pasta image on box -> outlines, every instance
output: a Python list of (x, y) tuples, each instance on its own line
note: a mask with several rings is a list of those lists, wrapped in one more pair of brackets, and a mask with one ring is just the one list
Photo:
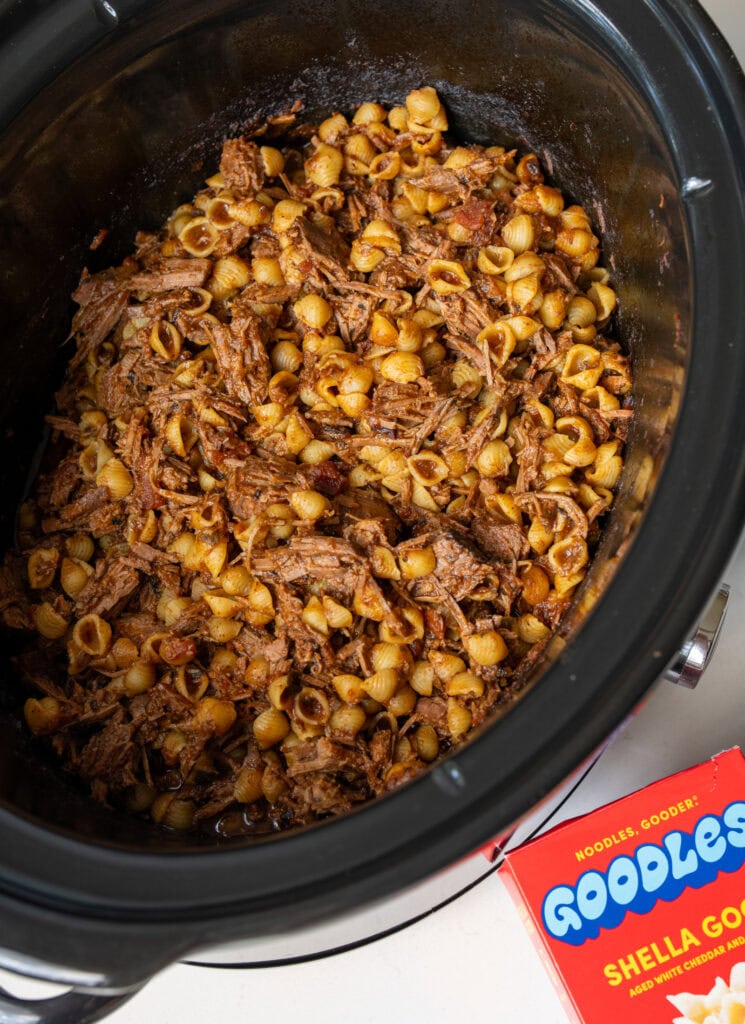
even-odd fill
[(699, 765), (659, 781), (584, 816), (565, 822), (507, 855), (503, 877), (559, 993), (572, 1024), (733, 1024), (745, 1024), (745, 756), (735, 747)]

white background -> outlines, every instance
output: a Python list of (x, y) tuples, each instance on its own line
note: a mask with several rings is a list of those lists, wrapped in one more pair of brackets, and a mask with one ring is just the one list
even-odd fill
[[(177, 965), (165, 971), (110, 1018), (111, 1024), (138, 1024), (153, 1020), (161, 1024), (195, 1024), (210, 1021), (232, 1024), (269, 1021), (275, 1024), (373, 1024), (389, 1018), (403, 1021), (447, 1024), (464, 1021), (531, 1022), (566, 1024), (564, 1013), (498, 876), (492, 876), (455, 902), (404, 931), (357, 950), (328, 959), (286, 967), (243, 970), (220, 970)], [(733, 587), (728, 618), (714, 661), (695, 693), (666, 683), (658, 687), (643, 710), (602, 759), (566, 810), (567, 814), (582, 812), (735, 743), (745, 744), (745, 724), (739, 692), (744, 645), (737, 630), (745, 610), (745, 548), (724, 576)], [(706, 0), (705, 5), (745, 64), (745, 0)]]

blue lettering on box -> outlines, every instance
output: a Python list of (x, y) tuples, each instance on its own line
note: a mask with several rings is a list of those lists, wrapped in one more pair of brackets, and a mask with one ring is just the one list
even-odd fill
[(624, 854), (614, 858), (604, 872), (596, 870), (584, 871), (573, 886), (565, 883), (553, 887), (547, 892), (542, 904), (542, 922), (549, 936), (578, 947), (590, 938), (596, 938), (602, 929), (609, 930), (619, 926), (628, 911), (646, 914), (661, 900), (672, 902), (687, 888), (701, 888), (715, 879), (720, 872), (733, 873), (745, 863), (745, 800), (729, 804), (721, 816), (707, 814), (698, 821), (690, 833), (674, 830), (664, 835), (661, 844), (643, 843), (630, 855)]

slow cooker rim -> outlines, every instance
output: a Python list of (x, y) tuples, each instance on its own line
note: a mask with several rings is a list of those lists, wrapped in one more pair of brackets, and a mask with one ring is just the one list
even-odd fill
[[(300, 859), (317, 847), (309, 862), (317, 873), (303, 883), (307, 887), (337, 871), (327, 854), (349, 843), (352, 830), (360, 853), (354, 868), (374, 874), (376, 891), (434, 870), (486, 839), (497, 828), (488, 807), (490, 794), (500, 787), (483, 788), (483, 770), (491, 752), (512, 736), (513, 747), (528, 732), (535, 714), (556, 711), (555, 700), (592, 642), (601, 638), (601, 618), (593, 615), (563, 656), (509, 715), (444, 765), (457, 764), (468, 791), (442, 765), (404, 789), (346, 818), (270, 842), (213, 851), (149, 853), (114, 848), (52, 832), (2, 808), (0, 814), (6, 849), (14, 847), (13, 866), (1, 864), (2, 886), (9, 893), (27, 892), (42, 902), (77, 902), (70, 890), (70, 872), (58, 868), (73, 862), (118, 877), (119, 898), (105, 909), (122, 911), (130, 895), (120, 896), (130, 870), (148, 876), (150, 891), (157, 897), (160, 879), (177, 864), (182, 898), (188, 914), (242, 913), (248, 901), (236, 904), (234, 891), (213, 903), (214, 893), (197, 907), (193, 903), (194, 887), (207, 883), (217, 864), (224, 876), (240, 870), (248, 856), (264, 862), (260, 871), (263, 898), (282, 892), (283, 902), (296, 891), (286, 888), (285, 861)], [(681, 601), (674, 612), (663, 616), (638, 650), (632, 668), (627, 667), (626, 680), (609, 696), (579, 682), (574, 698), (554, 720), (554, 736), (563, 735), (580, 714), (592, 711), (591, 722), (578, 731), (558, 756), (549, 757), (545, 747), (533, 752), (528, 781), (522, 776), (501, 803), (501, 818), (515, 817), (551, 789), (555, 779), (573, 769), (638, 701), (673, 652), (700, 605), (717, 580), (745, 515), (745, 457), (739, 456), (725, 471), (731, 486), (714, 533), (709, 536), (707, 559), (678, 580), (659, 575), (656, 594), (646, 602), (656, 612), (676, 594)], [(705, 14), (697, 7), (658, 0), (646, 6), (681, 25), (701, 43), (698, 66), (701, 86), (717, 84), (727, 101), (730, 123), (739, 129), (740, 154), (745, 157), (745, 91), (742, 74)], [(691, 418), (679, 421), (652, 504), (631, 550), (600, 604), (605, 607), (631, 586), (632, 570), (659, 544), (665, 551), (664, 530), (671, 501), (686, 495), (677, 474), (684, 449), (702, 448)], [(416, 869), (412, 871), (410, 855), (397, 863), (395, 881), (390, 863), (380, 874), (371, 869), (368, 835), (390, 831), (391, 819), (404, 827), (413, 815), (406, 807), (434, 810), (446, 806), (447, 836), (434, 835), (441, 823), (435, 819), (423, 835), (420, 828), (404, 843), (397, 839), (396, 851), (417, 847)], [(706, 225), (721, 219), (724, 184), (696, 197), (688, 211), (692, 247), (706, 236)], [(712, 351), (692, 353), (685, 402), (700, 396), (707, 366), (711, 373)], [(183, 908), (176, 906), (157, 908), (157, 899), (146, 916), (168, 916)], [(702, 302), (695, 301), (693, 334), (703, 331)], [(263, 868), (271, 869), (274, 861), (276, 889), (267, 888)], [(622, 0), (607, 0), (605, 7), (623, 14)], [(726, 356), (726, 342), (718, 337), (713, 344)], [(523, 770), (522, 761), (509, 771), (513, 778)], [(745, 220), (741, 188), (739, 195), (740, 221)], [(692, 173), (688, 167), (680, 167), (681, 181)], [(728, 173), (737, 185), (737, 168), (731, 166)], [(721, 63), (718, 74), (711, 62), (715, 58)], [(698, 281), (696, 297), (700, 301), (702, 284)], [(387, 850), (377, 855), (384, 859), (393, 855)], [(602, 677), (612, 682), (608, 666)], [(734, 308), (728, 320), (739, 320)], [(475, 777), (482, 786), (470, 788)], [(734, 393), (728, 405), (736, 408)]]

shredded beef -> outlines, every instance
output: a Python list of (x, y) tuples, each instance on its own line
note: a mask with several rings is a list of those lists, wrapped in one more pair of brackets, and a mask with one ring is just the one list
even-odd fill
[(78, 499), (66, 505), (59, 510), (59, 517), (63, 523), (72, 525), (82, 520), (88, 521), (92, 513), (109, 501), (109, 493), (106, 487), (95, 487), (84, 494)]
[(317, 740), (307, 741), (293, 747), (290, 755), (287, 759), (288, 764), (287, 773), (290, 777), (301, 775), (305, 773), (323, 771), (335, 773), (340, 772), (358, 774), (364, 773), (365, 758), (358, 752), (323, 737)]
[(107, 784), (120, 788), (134, 783), (136, 779), (133, 762), (133, 754), (132, 725), (109, 720), (99, 733), (94, 734), (81, 751), (77, 768), (83, 777), (90, 780), (105, 779)]
[(266, 390), (271, 371), (263, 334), (262, 321), (258, 316), (244, 313), (234, 317), (230, 325), (210, 324), (204, 328), (212, 339), (215, 357), (226, 388), (230, 396), (237, 401), (249, 406), (260, 404), (266, 398)]
[(488, 554), (492, 555), (502, 561), (509, 562), (527, 557), (530, 549), (524, 530), (515, 524), (507, 523), (500, 523), (487, 514), (480, 513), (474, 515), (471, 521), (471, 528), (474, 538), (481, 549)]
[(54, 475), (48, 501), (50, 507), (57, 508), (66, 504), (70, 499), (73, 492), (80, 481), (81, 475), (79, 460), (74, 452), (61, 461)]
[(345, 535), (363, 522), (374, 522), (383, 532), (387, 540), (391, 543), (395, 542), (402, 527), (401, 521), (393, 508), (378, 495), (365, 489), (363, 490), (356, 489), (339, 495), (336, 500), (336, 506), (340, 513)]
[(125, 558), (118, 558), (109, 563), (103, 562), (101, 574), (93, 576), (76, 597), (76, 609), (80, 615), (94, 614), (102, 615), (117, 607), (129, 597), (139, 584), (139, 574)]
[(72, 329), (78, 340), (77, 352), (70, 363), (74, 366), (79, 365), (88, 354), (98, 348), (107, 338), (119, 322), (127, 305), (128, 295), (126, 291), (118, 291), (106, 295), (98, 300), (93, 300), (80, 308), (73, 318)]
[(159, 269), (133, 275), (129, 282), (130, 288), (157, 293), (180, 289), (203, 287), (212, 270), (212, 263), (209, 259), (181, 258), (174, 257), (163, 260)]
[(326, 224), (322, 227), (312, 223), (304, 217), (298, 217), (288, 234), (289, 239), (308, 255), (309, 259), (318, 270), (330, 277), (345, 282), (348, 277), (346, 268), (350, 253), (349, 245), (333, 224)]
[(305, 823), (331, 815), (337, 815), (351, 810), (355, 803), (369, 797), (369, 792), (356, 792), (347, 779), (338, 781), (324, 773), (295, 777), (292, 800), (295, 807), (295, 817), (298, 823)]
[(261, 189), (264, 181), (263, 163), (257, 144), (244, 138), (227, 139), (223, 147), (220, 163), (220, 171), (224, 178), (227, 186), (234, 188), (242, 192), (255, 192)]
[(462, 600), (493, 572), (493, 568), (467, 539), (454, 533), (448, 533), (433, 537), (431, 546), (436, 558), (436, 565), (432, 575), (452, 596), (457, 601)]

